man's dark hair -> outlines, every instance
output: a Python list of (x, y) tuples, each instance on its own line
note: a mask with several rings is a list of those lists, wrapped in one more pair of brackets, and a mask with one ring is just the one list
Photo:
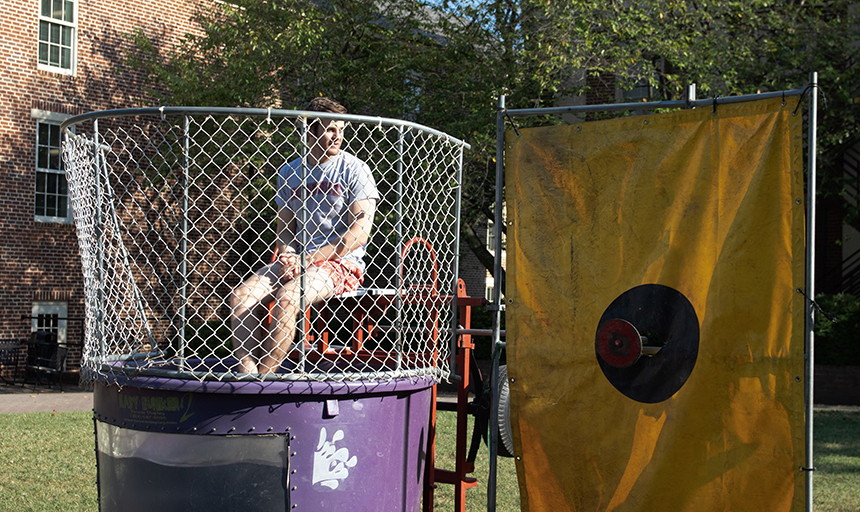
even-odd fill
[(326, 112), (344, 114), (348, 113), (346, 108), (338, 102), (327, 97), (316, 97), (310, 101), (306, 108), (307, 111)]
[[(348, 113), (346, 108), (336, 101), (327, 97), (314, 97), (309, 103), (306, 108), (306, 111), (321, 112), (344, 114)], [(322, 125), (319, 120), (312, 120), (309, 130), (313, 133), (317, 134), (317, 127)]]

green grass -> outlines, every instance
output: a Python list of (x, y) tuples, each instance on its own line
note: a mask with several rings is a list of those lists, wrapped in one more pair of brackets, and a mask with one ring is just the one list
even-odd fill
[(813, 479), (813, 504), (816, 512), (857, 512), (860, 508), (860, 411), (846, 411), (826, 410), (814, 412), (814, 442), (813, 451), (816, 470)]
[(67, 413), (42, 413), (7, 415), (0, 415), (0, 496), (0, 511), (19, 512), (35, 511), (90, 512), (98, 510), (96, 484), (94, 427), (91, 412), (71, 412)]
[[(33, 511), (90, 512), (98, 510), (97, 501), (92, 413), (88, 412), (0, 415), (0, 511), (21, 512)], [(860, 411), (828, 411), (815, 412), (815, 464), (817, 468), (814, 479), (815, 512), (857, 512), (860, 508), (858, 493), (860, 486)], [(519, 510), (519, 494), (513, 460), (500, 458), (497, 500), (497, 510), (504, 512)], [(454, 470), (454, 413), (440, 412), (438, 422), (437, 467)], [(479, 479), (479, 486), (466, 492), (466, 511), (486, 511), (486, 477), (488, 470), (487, 446), (481, 446), (474, 475)], [(440, 484), (435, 495), (435, 510), (453, 511), (453, 486)]]
[[(515, 512), (520, 510), (519, 492), (514, 459), (498, 457), (496, 507), (497, 512)], [(436, 467), (442, 469), (455, 470), (456, 416), (454, 412), (438, 412), (437, 429)], [(466, 512), (487, 511), (487, 475), (489, 474), (488, 451), (487, 445), (482, 443), (475, 462), (475, 471), (471, 476), (478, 478), (478, 485), (466, 491)], [(454, 485), (438, 484), (435, 494), (434, 509), (440, 511), (454, 511)], [(470, 417), (467, 432), (467, 439), (471, 440), (472, 417)]]

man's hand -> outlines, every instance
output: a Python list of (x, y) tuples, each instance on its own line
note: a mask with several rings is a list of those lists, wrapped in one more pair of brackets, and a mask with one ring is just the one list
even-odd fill
[(278, 260), (281, 266), (281, 277), (288, 280), (294, 279), (300, 272), (300, 262), (297, 254), (289, 252), (279, 256)]

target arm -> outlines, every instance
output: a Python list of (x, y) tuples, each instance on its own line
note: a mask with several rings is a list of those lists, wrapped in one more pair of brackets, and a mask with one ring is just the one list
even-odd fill
[(643, 345), (642, 350), (642, 354), (648, 356), (652, 356), (657, 354), (663, 348), (661, 347), (651, 346), (647, 346)]

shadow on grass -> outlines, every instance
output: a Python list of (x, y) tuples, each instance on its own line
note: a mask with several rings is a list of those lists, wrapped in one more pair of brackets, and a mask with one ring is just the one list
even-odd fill
[(860, 509), (860, 500), (857, 493), (860, 488), (860, 410), (843, 411), (839, 410), (815, 411), (814, 420), (814, 437), (813, 454), (816, 470), (813, 479), (813, 499), (816, 512), (855, 512)]

